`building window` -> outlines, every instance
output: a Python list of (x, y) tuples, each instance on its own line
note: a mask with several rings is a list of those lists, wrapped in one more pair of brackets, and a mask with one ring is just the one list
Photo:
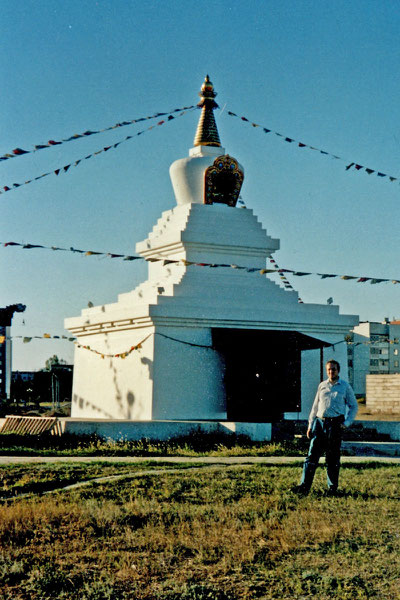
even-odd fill
[(399, 352), (397, 348), (395, 349), (394, 350), (394, 355), (396, 355), (397, 356)]
[(399, 360), (394, 360), (394, 367), (397, 368), (399, 367)]
[(371, 359), (370, 361), (370, 365), (373, 366), (378, 366), (379, 362), (377, 359)]

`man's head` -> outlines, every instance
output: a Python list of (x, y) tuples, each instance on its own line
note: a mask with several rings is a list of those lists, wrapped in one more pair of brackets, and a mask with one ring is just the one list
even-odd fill
[(328, 379), (332, 382), (336, 381), (339, 377), (340, 368), (340, 364), (335, 360), (331, 359), (333, 360), (328, 360), (326, 364), (326, 370), (328, 377)]

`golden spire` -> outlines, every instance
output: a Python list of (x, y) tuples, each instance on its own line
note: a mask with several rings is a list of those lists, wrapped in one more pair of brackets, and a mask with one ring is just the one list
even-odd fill
[(214, 117), (213, 110), (219, 106), (214, 99), (217, 95), (210, 80), (208, 75), (207, 75), (199, 93), (201, 100), (197, 106), (202, 109), (202, 110), (194, 140), (194, 146), (208, 146), (221, 147), (220, 139)]

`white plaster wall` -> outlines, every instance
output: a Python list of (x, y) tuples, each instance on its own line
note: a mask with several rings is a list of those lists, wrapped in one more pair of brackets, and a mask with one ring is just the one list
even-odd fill
[(223, 365), (218, 353), (213, 349), (191, 346), (163, 337), (161, 333), (177, 339), (204, 346), (210, 346), (212, 342), (210, 328), (165, 327), (156, 329), (154, 354), (155, 360), (153, 407), (153, 419), (226, 419), (226, 402), (223, 384)]
[[(142, 420), (151, 419), (151, 406), (153, 387), (153, 364), (154, 336), (150, 336), (141, 349), (135, 350), (124, 359), (106, 357), (102, 360), (101, 356), (83, 348), (76, 347), (72, 399), (71, 416), (75, 418), (90, 418), (129, 419)], [(101, 335), (88, 336), (79, 338), (79, 345), (88, 345), (95, 350), (109, 354), (114, 354), (124, 352), (144, 339), (148, 334), (153, 332), (153, 328), (124, 331), (105, 336)]]

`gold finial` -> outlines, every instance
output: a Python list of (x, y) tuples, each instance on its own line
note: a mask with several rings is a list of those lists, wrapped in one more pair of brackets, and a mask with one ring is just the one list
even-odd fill
[(219, 106), (214, 99), (217, 95), (210, 80), (208, 75), (207, 75), (201, 88), (199, 95), (201, 99), (197, 106), (202, 109), (202, 110), (194, 140), (194, 146), (208, 146), (221, 147), (220, 139), (214, 117), (213, 110)]

